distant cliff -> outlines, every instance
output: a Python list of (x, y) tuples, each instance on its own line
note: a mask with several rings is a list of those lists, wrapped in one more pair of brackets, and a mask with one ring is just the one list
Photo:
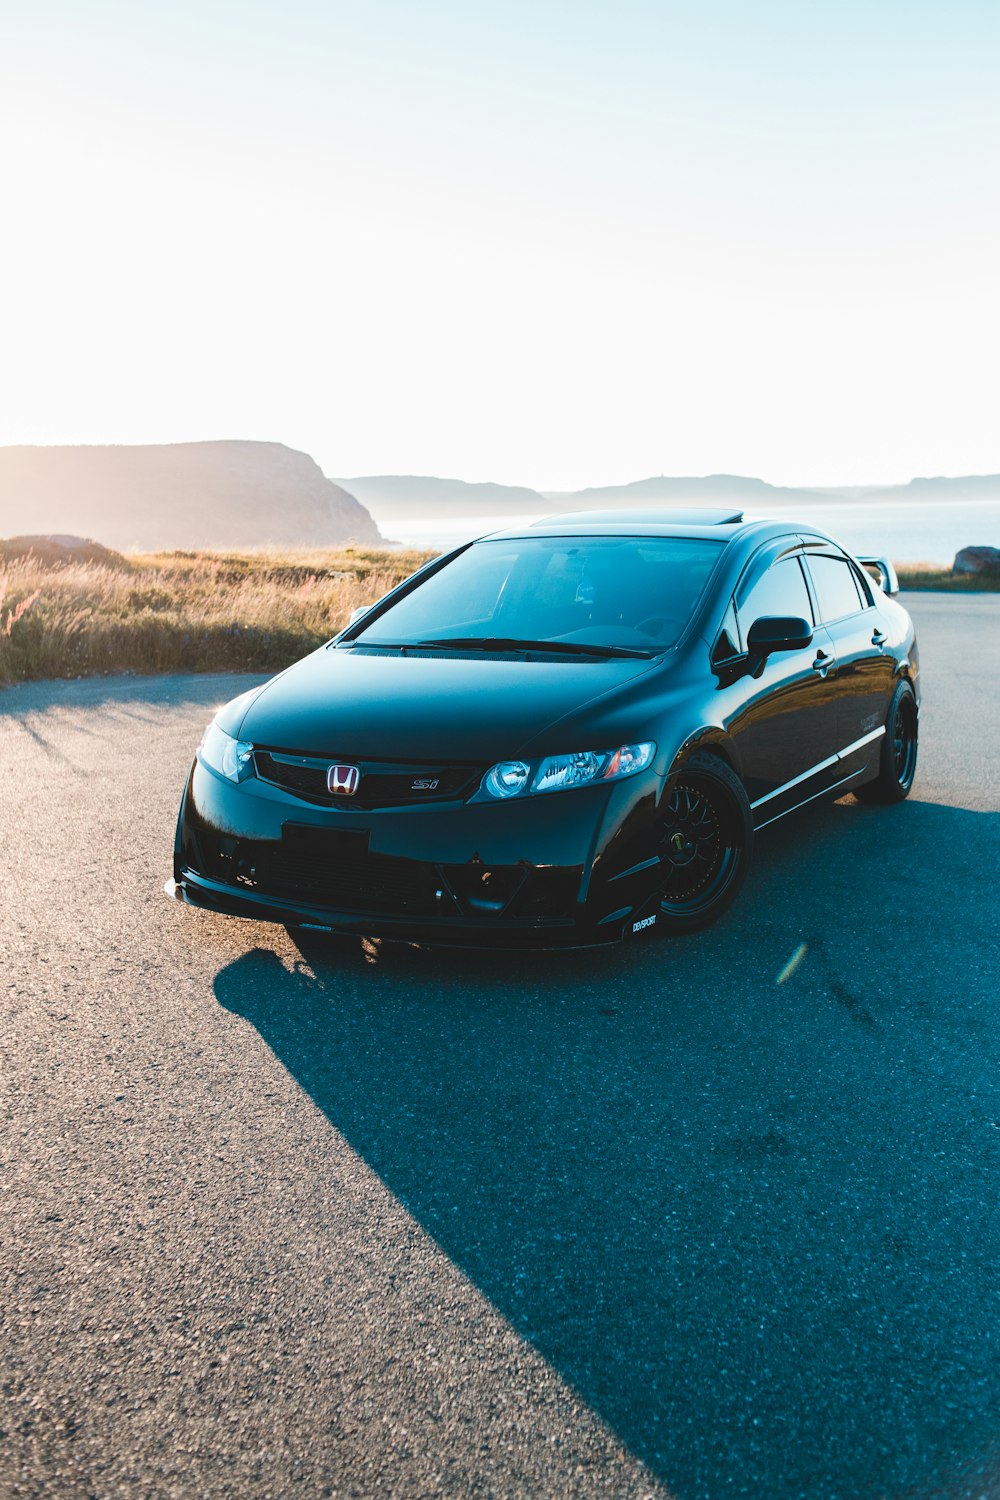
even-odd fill
[(250, 549), (270, 546), (311, 547), (342, 544), (350, 540), (377, 545), (383, 540), (369, 512), (355, 497), (328, 478), (308, 455), (277, 443), (234, 440), (147, 446), (0, 447), (0, 536), (21, 533), (67, 533), (91, 537), (120, 550), (195, 549)]
[(657, 476), (625, 484), (570, 492), (544, 492), (554, 510), (585, 509), (597, 506), (612, 507), (619, 503), (682, 504), (687, 503), (740, 505), (763, 512), (769, 507), (841, 501), (887, 501), (940, 502), (949, 500), (1000, 499), (1000, 475), (918, 478), (899, 485), (862, 485), (850, 487), (798, 487), (776, 486), (754, 477), (721, 474), (686, 478)]
[(786, 497), (815, 498), (816, 492), (809, 490), (783, 490), (758, 478), (736, 475), (716, 474), (696, 477), (657, 476), (618, 485), (588, 488), (574, 492), (546, 492), (546, 499), (558, 509), (612, 508), (619, 503), (633, 504), (638, 503), (683, 505), (694, 502), (705, 505), (768, 505)]
[(448, 478), (391, 475), (387, 476), (367, 476), (340, 481), (384, 522), (419, 517), (463, 516), (527, 513), (551, 509), (546, 499), (540, 492), (528, 488), (492, 483), (477, 483)]
[(421, 476), (364, 476), (340, 481), (367, 506), (382, 525), (402, 525), (408, 521), (485, 516), (491, 520), (506, 516), (615, 508), (621, 505), (735, 505), (764, 514), (777, 507), (808, 507), (817, 503), (870, 501), (931, 502), (1000, 499), (1000, 475), (916, 478), (903, 485), (864, 485), (849, 487), (775, 486), (757, 477), (723, 474), (691, 477), (655, 476), (627, 483), (572, 491), (545, 491), (492, 483), (468, 483), (456, 479)]

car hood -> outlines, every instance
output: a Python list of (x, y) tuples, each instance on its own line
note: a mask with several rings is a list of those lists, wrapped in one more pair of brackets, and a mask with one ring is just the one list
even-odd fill
[(523, 754), (543, 731), (603, 699), (626, 693), (631, 683), (662, 663), (635, 659), (585, 660), (523, 660), (442, 653), (427, 656), (375, 654), (324, 648), (305, 658), (264, 686), (250, 702), (237, 733), (255, 745), (297, 753), (375, 759), (416, 759), (488, 762)]

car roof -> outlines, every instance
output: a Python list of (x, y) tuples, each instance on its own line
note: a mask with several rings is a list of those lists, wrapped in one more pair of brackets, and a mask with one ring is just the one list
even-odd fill
[(613, 510), (600, 510), (559, 513), (514, 527), (486, 534), (478, 539), (491, 541), (521, 539), (539, 535), (558, 536), (571, 532), (579, 536), (650, 536), (681, 537), (729, 542), (737, 539), (754, 546), (792, 536), (807, 544), (831, 544), (841, 551), (841, 544), (813, 524), (793, 516), (783, 517), (752, 515), (734, 508), (644, 506)]
[(620, 509), (573, 512), (544, 517), (532, 524), (532, 529), (559, 527), (574, 527), (579, 524), (617, 525), (624, 523), (639, 523), (672, 527), (691, 525), (700, 527), (731, 526), (742, 523), (745, 514), (743, 509), (698, 507), (665, 507), (646, 506)]

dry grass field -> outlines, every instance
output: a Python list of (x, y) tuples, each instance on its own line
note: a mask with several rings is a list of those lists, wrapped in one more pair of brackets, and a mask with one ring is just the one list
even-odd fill
[(350, 549), (269, 555), (171, 552), (143, 556), (110, 554), (107, 561), (54, 566), (30, 556), (0, 563), (0, 683), (118, 673), (277, 670), (334, 635), (347, 621), (353, 608), (373, 601), (410, 574), (431, 554), (411, 552)]
[(949, 567), (936, 563), (922, 562), (896, 566), (901, 588), (908, 590), (942, 590), (952, 592), (1000, 592), (1000, 572), (994, 569), (987, 569), (978, 574), (955, 574)]
[[(414, 571), (432, 553), (348, 548), (283, 554), (165, 553), (126, 556), (109, 552), (103, 560), (59, 565), (31, 556), (0, 560), (0, 683), (126, 672), (275, 671), (337, 633), (356, 606), (372, 602)], [(918, 565), (900, 574), (904, 588), (998, 589), (997, 576), (959, 579), (934, 565)]]

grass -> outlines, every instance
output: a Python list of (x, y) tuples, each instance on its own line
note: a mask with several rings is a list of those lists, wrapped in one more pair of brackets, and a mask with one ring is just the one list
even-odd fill
[(0, 563), (0, 683), (130, 672), (275, 671), (327, 640), (346, 624), (352, 609), (375, 600), (415, 570), (431, 553), (349, 549), (274, 555), (247, 555), (173, 552), (56, 566), (30, 556)]
[(978, 574), (953, 574), (950, 568), (931, 563), (897, 564), (897, 572), (901, 588), (908, 590), (943, 590), (951, 592), (1000, 592), (1000, 570), (990, 569)]
[[(432, 553), (348, 549), (270, 555), (179, 552), (119, 557), (60, 566), (31, 556), (0, 561), (0, 684), (126, 672), (276, 671), (325, 641), (346, 624), (352, 609), (375, 600), (411, 573)], [(932, 564), (914, 564), (900, 569), (901, 586), (907, 589), (944, 589), (975, 592), (1000, 589), (998, 574), (958, 577)]]

